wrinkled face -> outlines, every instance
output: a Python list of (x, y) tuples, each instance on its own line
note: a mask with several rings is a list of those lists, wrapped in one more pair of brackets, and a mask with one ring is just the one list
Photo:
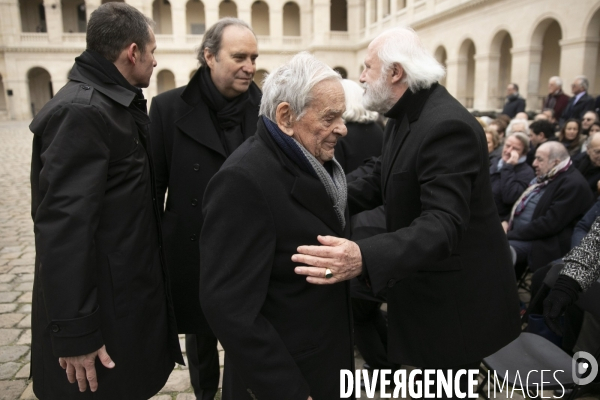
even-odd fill
[(548, 89), (549, 93), (554, 93), (560, 89), (560, 87), (553, 81), (549, 81), (548, 85)]
[(382, 65), (377, 53), (378, 49), (377, 44), (372, 43), (367, 50), (364, 62), (365, 67), (360, 77), (360, 81), (363, 85), (365, 89), (363, 100), (363, 105), (366, 109), (378, 112), (382, 114), (386, 113), (394, 104), (391, 88), (390, 72), (382, 73)]
[(522, 142), (514, 136), (510, 136), (506, 138), (502, 154), (502, 158), (506, 163), (510, 157), (512, 151), (516, 151), (519, 155), (519, 157), (523, 155), (525, 149)]
[(546, 147), (542, 146), (536, 152), (535, 159), (533, 163), (533, 166), (535, 170), (537, 178), (546, 175), (554, 166), (558, 165), (559, 161), (555, 160), (549, 161), (549, 151)]
[(322, 163), (322, 164), (334, 158), (334, 149), (338, 139), (346, 135), (347, 130), (341, 115), (345, 112), (345, 97), (343, 88), (340, 82), (333, 79), (329, 79), (319, 83), (313, 88), (312, 93), (313, 99), (306, 108), (300, 120), (293, 120), (291, 127), (292, 136), (318, 160)]
[(492, 152), (494, 150), (493, 137), (491, 133), (486, 133), (487, 144), (488, 148), (488, 154)]
[(597, 167), (600, 167), (600, 136), (596, 134), (592, 139), (587, 149), (587, 153), (593, 165)]
[(135, 65), (132, 74), (133, 85), (140, 88), (145, 88), (149, 86), (151, 77), (154, 69), (157, 65), (157, 63), (154, 57), (154, 53), (157, 47), (155, 37), (153, 31), (149, 28), (150, 39), (145, 48), (143, 53), (138, 53), (138, 61)]
[(596, 114), (593, 112), (586, 112), (583, 117), (581, 121), (582, 129), (586, 130), (590, 128), (592, 124), (596, 121)]
[(205, 59), (211, 71), (211, 79), (221, 94), (225, 97), (230, 99), (239, 96), (247, 91), (251, 83), (256, 70), (255, 60), (258, 56), (258, 52), (256, 39), (254, 35), (248, 28), (232, 25), (224, 29), (221, 41), (221, 46), (217, 56), (213, 55), (206, 48), (204, 51)]
[(568, 140), (573, 140), (577, 138), (579, 130), (577, 123), (573, 121), (569, 122), (568, 122), (565, 128), (565, 139)]

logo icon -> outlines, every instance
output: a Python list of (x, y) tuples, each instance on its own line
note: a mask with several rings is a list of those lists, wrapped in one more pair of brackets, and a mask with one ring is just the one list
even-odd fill
[(590, 353), (584, 351), (580, 351), (574, 354), (572, 362), (572, 374), (573, 380), (576, 384), (581, 386), (590, 383), (595, 379), (598, 374), (598, 364), (596, 360)]

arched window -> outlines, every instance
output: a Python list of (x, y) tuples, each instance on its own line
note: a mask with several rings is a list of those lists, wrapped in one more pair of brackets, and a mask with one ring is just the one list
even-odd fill
[(67, 33), (76, 33), (78, 32), (82, 33), (86, 31), (86, 9), (85, 2), (78, 0), (62, 0), (61, 2), (63, 25), (63, 31)]
[(47, 32), (46, 24), (45, 11), (43, 0), (20, 0), (19, 3), (21, 22), (22, 32)]
[(458, 89), (457, 98), (466, 108), (472, 108), (474, 103), (475, 83), (475, 55), (476, 53), (475, 46), (472, 40), (468, 39), (463, 42), (460, 48), (459, 54), (458, 73)]
[(200, 35), (204, 33), (206, 28), (205, 21), (205, 13), (204, 4), (199, 0), (189, 0), (186, 4), (186, 18), (187, 34)]
[(348, 31), (347, 16), (347, 0), (331, 0), (330, 11), (330, 31)]
[(347, 79), (348, 76), (347, 71), (344, 67), (337, 66), (339, 67), (334, 67), (333, 70), (334, 70), (340, 74), (343, 79)]
[(32, 114), (33, 118), (41, 109), (53, 96), (53, 91), (51, 77), (46, 69), (38, 67), (34, 67), (28, 71), (27, 75), (29, 90), (30, 107)]
[(168, 0), (154, 0), (153, 5), (153, 19), (156, 23), (155, 32), (157, 34), (164, 34), (169, 35), (173, 33), (172, 24), (172, 20), (171, 5)]
[(161, 70), (157, 75), (157, 93), (160, 94), (164, 92), (175, 88), (176, 87), (174, 74), (169, 70)]
[(298, 5), (294, 2), (286, 2), (283, 8), (283, 36), (301, 36), (300, 19), (300, 10)]
[(256, 1), (252, 4), (251, 15), (251, 25), (256, 35), (263, 35), (267, 36), (270, 34), (269, 21), (269, 8), (267, 4), (263, 1)]
[(219, 8), (219, 17), (220, 19), (226, 17), (232, 17), (237, 18), (238, 16), (237, 10), (237, 6), (235, 2), (229, 0), (225, 0), (220, 3)]

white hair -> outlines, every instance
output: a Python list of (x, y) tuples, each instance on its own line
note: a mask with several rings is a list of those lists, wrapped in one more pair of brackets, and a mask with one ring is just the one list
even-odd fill
[(529, 124), (527, 120), (523, 119), (514, 119), (512, 120), (511, 120), (507, 128), (506, 129), (506, 136), (509, 136), (514, 133), (513, 130), (515, 125), (519, 124), (523, 124), (524, 128), (522, 132), (526, 135), (528, 135), (529, 129)]
[(314, 87), (320, 82), (331, 79), (338, 80), (342, 79), (338, 73), (324, 63), (307, 52), (300, 52), (287, 62), (279, 67), (271, 73), (264, 79), (262, 87), (262, 97), (259, 115), (263, 115), (273, 121), (276, 121), (276, 111), (279, 104), (286, 102), (290, 104), (290, 108), (296, 116), (297, 121), (301, 118), (305, 110), (313, 99), (311, 93)]
[(346, 110), (342, 116), (343, 119), (348, 122), (367, 123), (377, 120), (378, 116), (377, 112), (366, 110), (362, 103), (362, 98), (365, 90), (357, 83), (347, 79), (342, 79), (342, 85), (344, 89), (345, 95)]
[(386, 72), (392, 68), (394, 64), (399, 64), (403, 68), (405, 76), (403, 80), (408, 86), (412, 92), (416, 92), (421, 89), (428, 89), (433, 84), (441, 79), (445, 74), (444, 67), (437, 61), (433, 55), (428, 52), (422, 44), (419, 38), (413, 29), (408, 27), (397, 27), (384, 32), (377, 37), (374, 41), (383, 41), (378, 51), (378, 56), (382, 64), (382, 71)]
[(561, 78), (558, 76), (552, 76), (549, 80), (549, 82), (553, 83), (559, 87), (560, 88), (562, 88), (563, 83)]
[(575, 78), (576, 81), (579, 81), (579, 85), (586, 91), (588, 90), (589, 86), (589, 81), (587, 77), (583, 75), (580, 75)]

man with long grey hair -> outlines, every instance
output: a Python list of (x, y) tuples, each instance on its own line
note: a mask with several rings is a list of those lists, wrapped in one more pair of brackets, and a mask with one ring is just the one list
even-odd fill
[(261, 399), (266, 400), (331, 400), (340, 398), (340, 370), (354, 368), (348, 282), (322, 287), (312, 285), (295, 273), (291, 256), (303, 242), (315, 243), (319, 233), (345, 237), (349, 234), (349, 218), (346, 205), (346, 181), (343, 171), (334, 158), (335, 143), (347, 133), (342, 117), (345, 107), (341, 77), (328, 66), (307, 53), (301, 53), (271, 73), (263, 83), (263, 94), (256, 134), (245, 142), (231, 155), (208, 185), (203, 203), (204, 224), (201, 235), (200, 297), (206, 318), (225, 349), (225, 364), (223, 384), (223, 400)]
[[(314, 284), (331, 284), (357, 276), (369, 283), (376, 295), (387, 287), (388, 309), (388, 358), (392, 363), (439, 369), (477, 369), (481, 359), (493, 353), (516, 338), (520, 331), (518, 299), (509, 247), (493, 203), (489, 172), (486, 138), (480, 124), (437, 82), (444, 74), (443, 68), (423, 46), (415, 32), (408, 28), (396, 28), (380, 34), (368, 47), (361, 81), (365, 86), (365, 105), (383, 113), (389, 118), (384, 135), (383, 153), (372, 174), (349, 184), (348, 205), (352, 214), (386, 203), (387, 232), (354, 242), (332, 236), (319, 236), (320, 246), (301, 246), (292, 260), (301, 264), (295, 271)], [(460, 386), (467, 388), (465, 379)]]

